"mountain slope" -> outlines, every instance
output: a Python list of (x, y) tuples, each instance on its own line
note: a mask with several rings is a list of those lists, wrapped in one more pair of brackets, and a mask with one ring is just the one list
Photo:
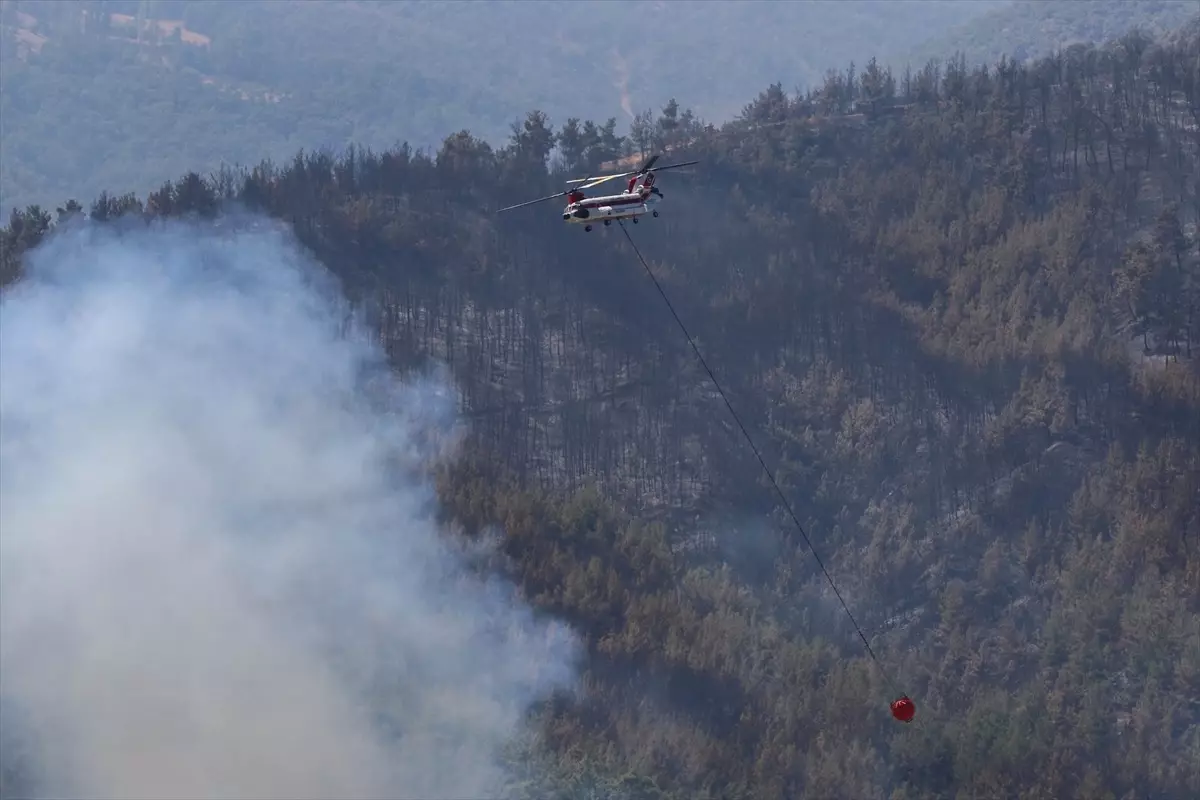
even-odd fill
[[(622, 800), (783, 800), (802, 796), (918, 800), (966, 797), (1195, 799), (1200, 773), (1200, 370), (1200, 254), (1195, 233), (1200, 152), (1190, 109), (1200, 105), (1195, 33), (1170, 47), (1083, 49), (1069, 71), (1044, 62), (901, 83), (887, 114), (851, 112), (880, 89), (863, 71), (844, 91), (809, 98), (766, 90), (747, 116), (778, 123), (699, 132), (678, 150), (704, 164), (689, 177), (662, 175), (663, 214), (630, 232), (734, 402), (887, 671), (872, 663), (663, 303), (616, 227), (585, 234), (544, 206), (496, 216), (498, 203), (562, 186), (531, 140), (500, 154), (469, 137), (451, 137), (434, 157), (397, 150), (336, 160), (310, 155), (221, 187), (190, 174), (144, 200), (101, 198), (84, 227), (139, 211), (113, 229), (136, 245), (147, 218), (214, 217), (225, 197), (281, 222), (338, 277), (397, 371), (444, 362), (461, 399), (472, 455), (439, 474), (439, 501), (478, 569), (502, 573), (541, 614), (565, 621), (587, 642), (577, 691), (533, 704), (528, 745), (544, 762), (514, 753), (523, 798), (608, 796)], [(114, 314), (66, 314), (58, 301), (44, 324), (69, 341), (83, 321), (104, 326), (100, 341), (83, 341), (81, 376), (105, 375), (113, 357), (141, 376), (127, 396), (102, 404), (122, 417), (159, 416), (191, 430), (173, 389), (168, 410), (147, 405), (144, 385), (176, 376), (122, 356), (122, 342), (153, 337)], [(0, 283), (16, 278), (51, 218), (20, 212), (0, 235)], [(299, 503), (261, 506), (265, 516), (289, 521), (347, 495), (344, 482), (297, 482), (288, 468), (265, 482), (299, 487)], [(37, 739), (8, 729), (0, 741), (0, 783), (14, 796), (37, 795), (20, 771)], [(402, 732), (409, 673), (371, 681), (381, 727)], [(182, 317), (198, 338), (234, 331), (250, 359), (265, 352), (238, 320), (215, 312)], [(7, 415), (1, 431), (16, 438), (5, 486), (21, 493), (32, 433)], [(43, 353), (56, 339), (14, 324), (0, 339), (13, 353)], [(915, 725), (898, 725), (886, 711), (895, 691), (910, 692), (919, 707)], [(137, 484), (118, 448), (103, 460), (104, 485)], [(79, 535), (62, 520), (72, 496), (41, 503), (59, 537)], [(243, 394), (212, 396), (212, 412), (246, 419)], [(385, 640), (418, 650), (423, 630), (388, 625)], [(22, 406), (54, 414), (59, 404), (34, 382)], [(341, 409), (305, 437), (342, 440)], [(137, 695), (149, 659), (111, 688)], [(265, 371), (269, 376), (308, 370), (303, 352)], [(363, 406), (393, 399), (367, 372)], [(52, 570), (13, 584), (48, 591), (61, 574)], [(153, 465), (194, 464), (190, 447)], [(257, 517), (258, 504), (237, 504), (228, 518)], [(223, 242), (244, 218), (231, 216), (217, 228)], [(502, 666), (467, 663), (473, 679)], [(28, 299), (19, 288), (3, 298), (15, 308)], [(282, 391), (284, 406), (317, 402)], [(88, 731), (110, 731), (103, 718), (87, 718)], [(301, 692), (289, 720), (308, 710)], [(60, 609), (34, 607), (39, 623)], [(138, 297), (135, 275), (121, 295)]]
[(1004, 55), (1021, 60), (1050, 54), (1056, 49), (1079, 43), (1099, 43), (1117, 38), (1136, 27), (1143, 28), (1149, 35), (1157, 35), (1178, 27), (1200, 13), (1200, 7), (1193, 0), (1020, 0), (989, 10), (974, 19), (952, 26), (906, 54), (907, 61), (919, 66), (931, 58), (944, 58), (956, 51), (963, 52), (969, 64), (997, 62)]

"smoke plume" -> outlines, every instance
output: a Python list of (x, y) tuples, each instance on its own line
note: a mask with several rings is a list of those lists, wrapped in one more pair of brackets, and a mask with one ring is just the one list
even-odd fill
[(538, 619), (502, 582), (476, 577), (430, 519), (434, 497), (421, 469), (456, 433), (454, 389), (436, 375), (400, 381), (362, 327), (349, 326), (330, 280), (278, 230), (176, 224), (147, 228), (120, 232), (88, 224), (55, 234), (27, 259), (28, 276), (0, 299), (0, 705), (10, 787), (18, 755), (39, 796), (106, 798), (434, 798), (495, 796), (503, 771), (497, 752), (517, 732), (531, 701), (573, 679), (574, 639), (558, 625)]

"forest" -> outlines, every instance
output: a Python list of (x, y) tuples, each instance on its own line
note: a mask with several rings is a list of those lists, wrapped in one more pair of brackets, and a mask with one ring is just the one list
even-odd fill
[[(0, 282), (20, 283), (23, 258), (64, 220), (86, 212), (93, 225), (221, 215), (232, 202), (288, 223), (370, 320), (397, 371), (440, 360), (453, 372), (471, 430), (463, 457), (437, 474), (438, 495), (451, 535), (471, 538), (502, 530), (503, 569), (535, 607), (566, 620), (587, 639), (582, 695), (550, 698), (529, 711), (537, 736), (512, 751), (512, 797), (731, 798), (1193, 798), (1200, 795), (1200, 219), (1200, 19), (1161, 39), (1134, 32), (1102, 46), (1078, 45), (1033, 62), (970, 66), (960, 57), (897, 74), (873, 61), (836, 71), (804, 94), (769, 85), (728, 125), (709, 126), (674, 101), (623, 137), (600, 122), (529, 112), (499, 148), (460, 130), (431, 155), (406, 147), (299, 153), (288, 162), (179, 178), (144, 196), (114, 193), (14, 211), (0, 236)], [(497, 216), (493, 208), (544, 194), (618, 156), (653, 152), (702, 160), (691, 174), (663, 173), (663, 215), (629, 231), (725, 388), (892, 678), (917, 702), (917, 721), (903, 726), (887, 714), (893, 686), (870, 660), (712, 386), (617, 227), (584, 234), (544, 206)], [(10, 760), (1, 778), (14, 788), (24, 778)]]

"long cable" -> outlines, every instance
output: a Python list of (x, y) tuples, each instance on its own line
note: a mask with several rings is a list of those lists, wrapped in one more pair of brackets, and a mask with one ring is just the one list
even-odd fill
[(617, 220), (631, 247), (683, 333), (701, 365), (708, 375), (750, 447), (788, 514), (811, 552), (870, 656), (892, 689), (896, 691), (895, 683), (873, 650), (862, 629), (848, 606), (831, 575), (803, 527), (798, 517), (750, 434), (731, 403), (724, 389), (707, 363), (664, 289), (635, 244), (623, 220)]

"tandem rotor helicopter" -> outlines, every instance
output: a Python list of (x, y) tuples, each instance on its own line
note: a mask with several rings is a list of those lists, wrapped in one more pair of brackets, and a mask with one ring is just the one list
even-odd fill
[[(568, 180), (567, 184), (578, 184), (563, 192), (499, 209), (499, 213), (565, 196), (568, 201), (561, 215), (565, 222), (584, 225), (585, 232), (591, 231), (593, 222), (602, 221), (605, 226), (611, 225), (612, 221), (629, 219), (636, 224), (640, 216), (650, 212), (654, 218), (659, 216), (658, 210), (651, 207), (660, 202), (663, 197), (662, 192), (654, 185), (655, 173), (664, 170), (693, 165), (700, 162), (690, 161), (659, 167), (653, 167), (660, 155), (652, 155), (637, 171), (609, 175)], [(585, 190), (606, 182), (621, 178), (629, 178), (626, 190), (619, 194), (591, 197), (586, 197)]]

